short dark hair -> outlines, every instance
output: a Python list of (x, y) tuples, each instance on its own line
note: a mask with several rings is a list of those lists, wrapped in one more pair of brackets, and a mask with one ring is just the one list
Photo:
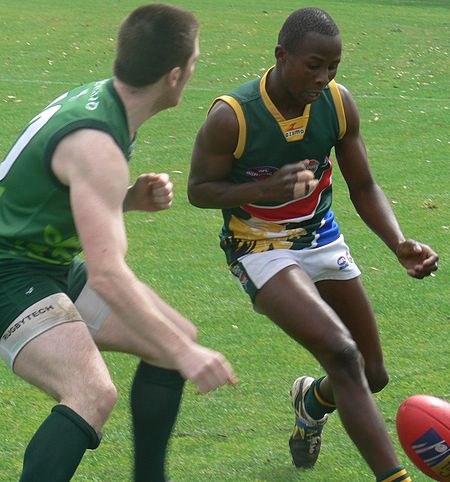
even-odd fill
[(318, 8), (303, 8), (295, 11), (286, 19), (279, 33), (278, 40), (278, 44), (288, 51), (293, 52), (300, 46), (306, 34), (312, 32), (324, 35), (331, 36), (339, 35), (339, 29), (329, 14)]
[(147, 4), (139, 7), (129, 14), (122, 23), (119, 29), (117, 49), (113, 70), (115, 76), (121, 81), (133, 87), (140, 87), (154, 83), (176, 66), (184, 68), (194, 51), (196, 37), (199, 30), (199, 24), (195, 16), (190, 12), (184, 9), (173, 5), (159, 4)]

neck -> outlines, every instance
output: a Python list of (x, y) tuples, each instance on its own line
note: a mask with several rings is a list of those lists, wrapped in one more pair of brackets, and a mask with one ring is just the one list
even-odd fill
[(140, 127), (150, 118), (165, 109), (169, 106), (164, 105), (164, 97), (161, 91), (160, 82), (139, 88), (133, 87), (126, 84), (115, 78), (113, 79), (114, 86), (124, 105), (127, 116), (128, 124), (130, 135), (133, 138)]
[(269, 96), (273, 103), (285, 119), (295, 118), (302, 115), (306, 107), (306, 103), (300, 103), (297, 99), (293, 98), (289, 91), (284, 86), (276, 65), (269, 73), (266, 80), (266, 89)]

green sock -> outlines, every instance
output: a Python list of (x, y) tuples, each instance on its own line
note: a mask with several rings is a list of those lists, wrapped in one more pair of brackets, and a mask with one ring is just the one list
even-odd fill
[(180, 404), (185, 380), (181, 376), (178, 371), (165, 369), (140, 362), (133, 383), (131, 395), (131, 404), (134, 434), (134, 482), (166, 482), (165, 466), (167, 447), (176, 419)]
[(68, 482), (73, 476), (87, 448), (95, 448), (99, 445), (100, 440), (95, 431), (84, 419), (68, 407), (63, 405), (58, 405), (53, 408), (51, 413), (37, 431), (31, 440), (24, 455), (23, 471), (19, 482)]
[(304, 406), (307, 413), (311, 418), (315, 420), (319, 420), (323, 418), (327, 413), (331, 413), (336, 410), (336, 406), (325, 399), (320, 391), (320, 382), (326, 377), (322, 377), (315, 380), (310, 387), (305, 396), (304, 401), (305, 405)]
[(406, 470), (403, 466), (400, 466), (382, 475), (378, 476), (377, 475), (376, 481), (379, 482), (387, 481), (392, 482), (411, 482), (412, 479), (411, 479)]

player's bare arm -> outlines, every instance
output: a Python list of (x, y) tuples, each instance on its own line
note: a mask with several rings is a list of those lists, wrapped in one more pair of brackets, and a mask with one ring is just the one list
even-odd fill
[(156, 359), (165, 366), (177, 369), (187, 378), (195, 382), (201, 391), (207, 391), (225, 383), (232, 378), (232, 374), (222, 355), (197, 345), (171, 321), (169, 317), (148, 295), (142, 284), (127, 265), (124, 259), (127, 247), (122, 207), (128, 188), (129, 178), (128, 167), (125, 159), (113, 140), (108, 134), (91, 130), (79, 130), (63, 139), (58, 146), (53, 157), (52, 167), (58, 178), (65, 184), (70, 185), (72, 210), (85, 255), (90, 285), (111, 307), (116, 314), (146, 340), (150, 356)]
[(263, 181), (235, 184), (226, 179), (235, 161), (233, 154), (238, 143), (239, 127), (234, 110), (227, 104), (219, 100), (213, 107), (198, 134), (193, 151), (188, 192), (191, 203), (197, 207), (210, 208), (221, 208), (234, 207), (248, 203), (266, 201), (286, 201), (301, 197), (315, 188), (317, 183), (312, 173), (307, 170), (303, 162), (287, 165), (280, 169), (274, 174)]
[(345, 110), (347, 125), (346, 133), (335, 147), (336, 156), (341, 170), (348, 186), (350, 197), (357, 211), (366, 224), (375, 232), (396, 255), (401, 263), (406, 269), (409, 275), (421, 279), (436, 270), (438, 257), (430, 247), (413, 240), (406, 240), (390, 204), (382, 190), (374, 179), (370, 170), (366, 149), (360, 131), (360, 121), (357, 107), (349, 91), (342, 86), (339, 86)]

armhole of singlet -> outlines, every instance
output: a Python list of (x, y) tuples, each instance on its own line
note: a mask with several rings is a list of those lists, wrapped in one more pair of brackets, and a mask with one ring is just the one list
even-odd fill
[(236, 159), (238, 159), (242, 156), (244, 149), (246, 141), (246, 137), (247, 133), (245, 117), (241, 106), (237, 100), (233, 97), (228, 95), (225, 95), (215, 98), (213, 102), (208, 112), (208, 113), (218, 100), (221, 100), (225, 102), (234, 110), (238, 123), (239, 132), (237, 145), (233, 154)]
[(338, 139), (340, 140), (345, 135), (346, 129), (346, 120), (344, 108), (338, 84), (333, 80), (329, 84), (330, 91), (332, 96), (333, 100), (335, 106), (338, 119), (339, 129), (339, 134)]

